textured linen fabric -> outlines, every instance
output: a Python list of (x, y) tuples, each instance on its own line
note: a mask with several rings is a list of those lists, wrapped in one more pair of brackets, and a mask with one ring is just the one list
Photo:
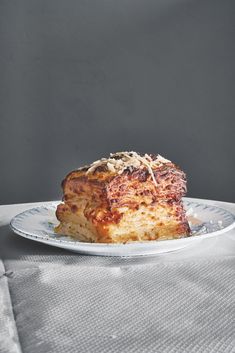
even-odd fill
[(14, 272), (8, 280), (21, 344), (24, 352), (92, 352), (222, 352), (235, 352), (235, 285), (234, 276), (235, 260), (231, 258), (218, 261), (208, 261), (179, 264), (128, 265), (109, 267), (104, 267), (94, 263), (87, 257), (81, 266), (78, 259), (70, 263), (55, 265), (53, 259), (42, 266), (32, 266)]
[(21, 353), (21, 349), (19, 343), (18, 336), (14, 319), (12, 309), (11, 300), (9, 292), (6, 274), (3, 262), (0, 259), (0, 353)]
[[(231, 353), (235, 351), (235, 232), (231, 231), (222, 236), (205, 240), (193, 247), (172, 253), (148, 257), (128, 258), (114, 258), (79, 255), (34, 242), (15, 235), (4, 225), (1, 240), (1, 254), (5, 268), (5, 277), (8, 281), (14, 318), (21, 349), (23, 353), (66, 352), (93, 352), (190, 353)], [(231, 210), (235, 210), (235, 205), (215, 203)], [(0, 352), (17, 352), (12, 349), (13, 345), (9, 343), (8, 350), (2, 350), (0, 345)]]

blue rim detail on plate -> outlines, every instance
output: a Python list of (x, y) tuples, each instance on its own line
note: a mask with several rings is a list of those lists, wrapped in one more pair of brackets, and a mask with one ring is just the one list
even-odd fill
[(11, 220), (10, 225), (11, 229), (17, 234), (23, 237), (53, 246), (80, 253), (93, 255), (114, 256), (133, 256), (150, 255), (178, 250), (186, 247), (192, 244), (192, 242), (220, 235), (230, 230), (235, 227), (235, 216), (225, 209), (194, 201), (184, 200), (184, 204), (187, 210), (191, 210), (191, 214), (197, 214), (198, 218), (202, 223), (196, 226), (192, 226), (193, 232), (193, 236), (177, 239), (156, 241), (132, 242), (124, 244), (100, 243), (87, 243), (78, 241), (66, 236), (59, 235), (53, 232), (53, 228), (58, 222), (55, 217), (55, 210), (59, 202), (54, 202), (27, 210), (17, 215)]

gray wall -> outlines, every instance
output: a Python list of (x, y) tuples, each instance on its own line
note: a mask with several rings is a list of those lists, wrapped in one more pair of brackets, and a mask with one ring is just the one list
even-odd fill
[(234, 157), (235, 107), (235, 48), (234, 43), (235, 1), (221, 0), (79, 0), (49, 0), (45, 1), (25, 0), (18, 1), (0, 0), (0, 151), (1, 181), (0, 203), (9, 203), (56, 199), (61, 197), (60, 182), (67, 172), (85, 163), (106, 155), (111, 151), (130, 150), (159, 153), (180, 165), (188, 175), (188, 196), (235, 201), (234, 179), (235, 171)]

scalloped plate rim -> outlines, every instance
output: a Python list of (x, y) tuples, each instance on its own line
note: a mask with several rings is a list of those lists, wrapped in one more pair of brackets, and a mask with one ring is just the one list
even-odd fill
[(221, 229), (205, 234), (192, 235), (191, 237), (187, 237), (176, 239), (156, 241), (132, 242), (124, 244), (116, 243), (92, 243), (80, 242), (70, 238), (66, 239), (57, 239), (51, 238), (49, 234), (44, 238), (40, 237), (40, 235), (30, 234), (29, 232), (20, 230), (14, 224), (23, 216), (30, 217), (29, 211), (30, 212), (48, 209), (54, 209), (60, 201), (54, 201), (37, 206), (22, 212), (13, 217), (10, 223), (10, 226), (13, 232), (25, 238), (53, 246), (79, 253), (94, 255), (113, 256), (136, 256), (157, 254), (175, 251), (182, 249), (193, 243), (193, 241), (197, 241), (221, 235), (227, 232), (235, 227), (235, 215), (223, 208), (196, 201), (190, 201), (184, 198), (184, 203), (189, 205), (190, 208), (194, 205), (200, 206), (204, 206), (204, 209), (208, 208), (220, 211), (231, 217), (233, 221), (227, 226)]

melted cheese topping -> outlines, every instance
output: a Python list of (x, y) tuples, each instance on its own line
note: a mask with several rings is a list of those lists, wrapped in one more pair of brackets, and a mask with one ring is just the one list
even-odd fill
[(167, 163), (171, 163), (172, 162), (164, 158), (160, 155), (157, 155), (156, 159), (153, 159), (148, 153), (142, 156), (132, 150), (131, 152), (118, 152), (113, 154), (111, 153), (109, 158), (103, 158), (94, 162), (88, 167), (87, 174), (94, 172), (96, 168), (102, 166), (106, 166), (109, 171), (114, 173), (121, 174), (127, 167), (134, 168), (142, 168), (146, 167), (148, 170), (155, 185), (157, 187), (157, 182), (154, 175), (153, 169)]

